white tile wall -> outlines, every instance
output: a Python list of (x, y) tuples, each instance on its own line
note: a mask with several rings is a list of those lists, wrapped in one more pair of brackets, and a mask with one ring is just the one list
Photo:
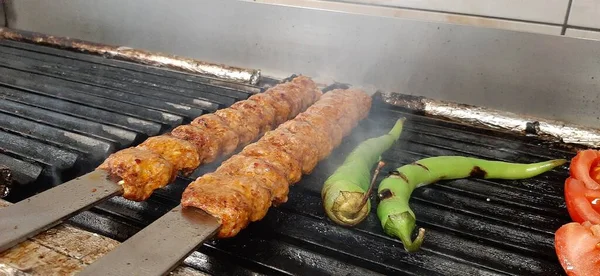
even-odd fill
[(596, 0), (573, 0), (573, 1), (569, 17), (569, 21), (568, 24), (572, 26), (577, 26), (595, 28), (600, 28), (600, 1)]
[(566, 36), (580, 38), (587, 39), (600, 40), (600, 32), (584, 30), (574, 29), (570, 28), (566, 30)]
[(586, 31), (575, 28), (566, 28), (565, 35), (579, 38), (600, 40), (600, 0), (573, 0), (567, 23), (565, 20), (567, 15), (569, 0), (244, 0), (249, 1), (294, 6), (298, 6), (352, 13), (394, 17), (474, 26), (555, 35), (561, 35), (563, 28), (568, 26), (585, 27)]
[(350, 2), (368, 4), (383, 5), (397, 7), (413, 8), (476, 15), (507, 18), (542, 22), (562, 24), (564, 20), (568, 4), (568, 0), (340, 0), (343, 2)]

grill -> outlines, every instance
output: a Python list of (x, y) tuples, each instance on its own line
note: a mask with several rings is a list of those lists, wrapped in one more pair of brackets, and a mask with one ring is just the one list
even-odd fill
[[(320, 163), (314, 172), (291, 189), (288, 202), (279, 208), (272, 208), (263, 220), (252, 224), (235, 238), (207, 242), (185, 260), (185, 265), (208, 274), (221, 275), (367, 275), (372, 274), (417, 275), (563, 275), (554, 253), (553, 232), (561, 225), (569, 221), (563, 198), (563, 181), (568, 175), (567, 165), (532, 179), (511, 181), (468, 179), (442, 182), (415, 190), (411, 201), (419, 226), (427, 229), (425, 241), (420, 252), (406, 254), (400, 242), (384, 235), (374, 213), (356, 228), (340, 228), (325, 218), (320, 201), (321, 185), (354, 146), (365, 139), (386, 133), (397, 118), (405, 115), (408, 119), (401, 140), (383, 156), (388, 170), (429, 156), (460, 155), (514, 162), (536, 162), (552, 158), (572, 158), (575, 153), (567, 148), (530, 137), (473, 127), (428, 117), (413, 111), (392, 106), (375, 97), (372, 112), (328, 159)], [(221, 83), (211, 79), (94, 56), (10, 41), (0, 41), (0, 162), (11, 168), (20, 184), (7, 199), (14, 202), (90, 171), (109, 154), (121, 148), (137, 144), (147, 137), (159, 134), (200, 114), (224, 107), (260, 91), (260, 87)], [(122, 242), (177, 205), (185, 186), (198, 176), (219, 166), (219, 161), (200, 168), (189, 178), (179, 178), (172, 184), (158, 191), (147, 201), (138, 203), (115, 197), (70, 219), (70, 223)], [(165, 229), (165, 235), (176, 229)]]
[(112, 152), (139, 143), (148, 137), (161, 133), (201, 115), (229, 105), (261, 90), (257, 87), (234, 84), (230, 85), (206, 78), (84, 54), (0, 39), (0, 142), (0, 161), (12, 169), (16, 182), (20, 184), (7, 199), (15, 201), (63, 182), (90, 171)]

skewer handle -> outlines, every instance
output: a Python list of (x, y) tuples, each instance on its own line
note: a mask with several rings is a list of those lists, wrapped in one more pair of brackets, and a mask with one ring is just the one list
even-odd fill
[(160, 275), (166, 275), (177, 266), (193, 251), (201, 246), (203, 242), (212, 237), (219, 230), (220, 225), (215, 218), (200, 209), (192, 208), (183, 208), (180, 204), (166, 214), (118, 246), (106, 255), (84, 269), (79, 275), (143, 275), (147, 276)]
[(0, 253), (27, 239), (32, 237), (97, 204), (111, 197), (122, 193), (122, 187), (109, 179), (107, 173), (101, 170), (97, 170), (77, 178), (4, 208), (0, 209)]

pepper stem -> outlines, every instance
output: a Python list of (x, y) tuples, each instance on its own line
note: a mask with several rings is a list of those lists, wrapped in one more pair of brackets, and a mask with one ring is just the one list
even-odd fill
[(331, 213), (335, 218), (330, 217), (340, 224), (348, 226), (353, 226), (363, 221), (368, 214), (369, 208), (367, 208), (367, 203), (369, 202), (370, 194), (372, 193), (375, 181), (381, 169), (386, 164), (382, 161), (379, 161), (378, 165), (375, 170), (373, 178), (367, 191), (366, 192), (350, 191), (340, 191), (331, 208)]
[(358, 206), (356, 210), (357, 213), (366, 205), (375, 185), (374, 184), (379, 174), (381, 169), (385, 166), (385, 162), (381, 161), (379, 161), (377, 166), (374, 172), (371, 182), (367, 191), (364, 195), (363, 198)]
[(410, 213), (407, 211), (399, 214), (389, 215), (384, 227), (384, 232), (389, 235), (397, 237), (402, 241), (404, 248), (407, 252), (414, 252), (418, 250), (421, 246), (424, 240), (425, 229), (420, 228), (417, 236), (414, 241), (411, 238), (412, 232), (416, 225), (416, 218)]

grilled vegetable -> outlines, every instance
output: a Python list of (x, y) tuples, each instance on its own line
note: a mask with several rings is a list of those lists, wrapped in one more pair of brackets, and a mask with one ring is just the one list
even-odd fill
[(565, 181), (565, 199), (568, 211), (573, 220), (580, 223), (588, 221), (594, 224), (600, 224), (600, 186), (598, 183), (600, 180), (599, 174), (600, 168), (597, 163), (600, 161), (600, 152), (595, 150), (585, 150), (580, 152), (571, 160), (570, 171), (571, 176)]
[(412, 252), (419, 249), (423, 241), (425, 231), (421, 228), (417, 237), (413, 242), (411, 239), (411, 234), (416, 225), (416, 218), (408, 203), (413, 189), (442, 180), (447, 180), (471, 177), (477, 177), (487, 179), (522, 179), (535, 176), (550, 170), (565, 163), (565, 159), (559, 159), (530, 164), (523, 164), (484, 160), (459, 156), (439, 156), (420, 160), (411, 164), (405, 165), (391, 172), (389, 176), (380, 183), (378, 190), (379, 203), (377, 213), (384, 231), (388, 235), (399, 238), (407, 251)]
[(597, 204), (600, 199), (600, 190), (592, 190), (587, 188), (584, 182), (570, 176), (565, 182), (565, 199), (568, 212), (572, 220), (581, 223), (587, 221), (596, 224), (600, 224), (600, 215)]
[(580, 223), (572, 222), (560, 227), (555, 234), (555, 247), (556, 253), (561, 264), (567, 275), (597, 275), (600, 271), (600, 225), (593, 225), (589, 222)]
[(401, 134), (405, 117), (398, 120), (388, 134), (366, 140), (357, 146), (348, 156), (340, 167), (326, 180), (322, 190), (322, 196), (324, 208), (326, 213), (329, 218), (338, 224), (346, 226), (353, 226), (361, 222), (369, 214), (371, 206), (369, 197), (372, 185), (370, 173), (371, 169), (380, 159), (380, 155), (389, 149), (399, 138)]
[(555, 250), (558, 258), (563, 268), (568, 275), (596, 275), (600, 269), (600, 207), (598, 203), (600, 199), (600, 190), (599, 179), (600, 167), (598, 163), (600, 159), (600, 152), (592, 149), (578, 152), (576, 156), (571, 160), (570, 169), (570, 175), (565, 182), (565, 200), (569, 214), (575, 222), (565, 224), (555, 232)]

